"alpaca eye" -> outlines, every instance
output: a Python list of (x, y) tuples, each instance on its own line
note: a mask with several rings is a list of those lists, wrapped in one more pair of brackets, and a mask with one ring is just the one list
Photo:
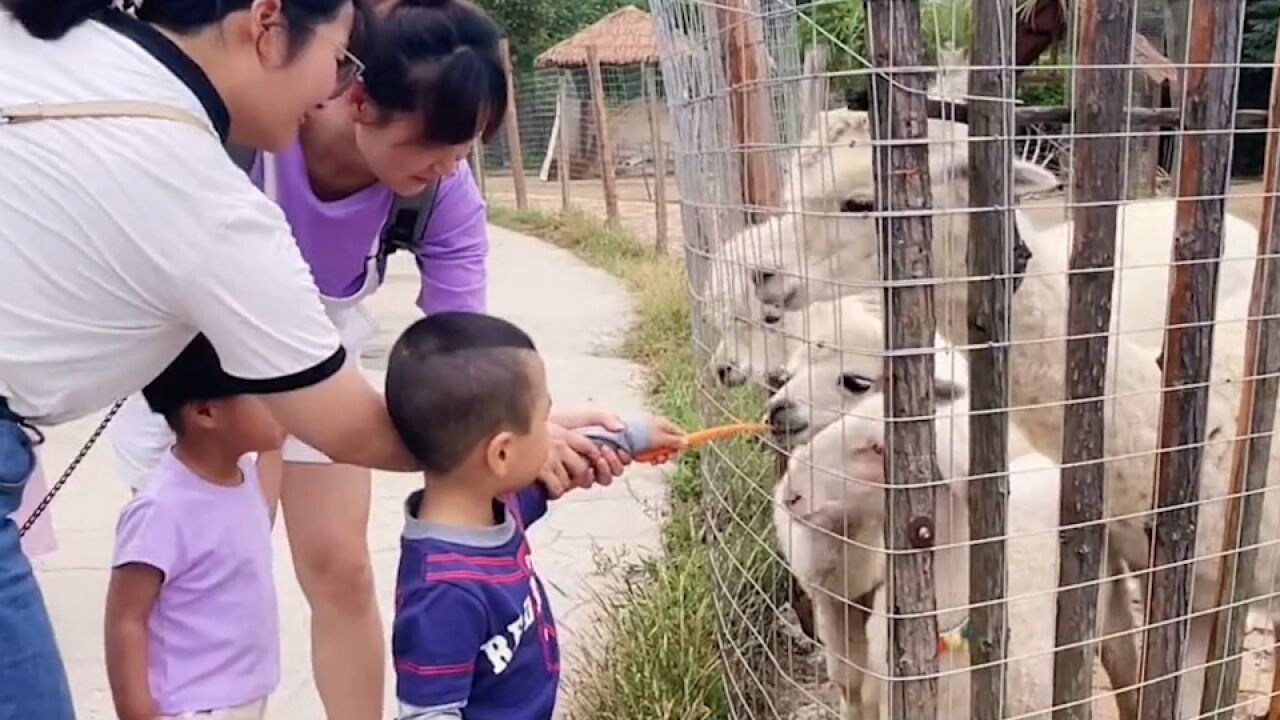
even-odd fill
[(864, 393), (872, 387), (872, 381), (864, 376), (854, 373), (842, 373), (839, 379), (840, 386), (845, 390), (856, 395)]
[(840, 208), (841, 212), (852, 213), (869, 213), (874, 211), (874, 203), (868, 200), (852, 199), (847, 199), (841, 203)]

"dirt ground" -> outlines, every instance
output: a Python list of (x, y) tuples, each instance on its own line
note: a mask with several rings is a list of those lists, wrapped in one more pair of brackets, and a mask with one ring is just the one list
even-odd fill
[[(622, 177), (617, 179), (619, 213), (623, 224), (640, 238), (650, 243), (655, 242), (657, 234), (656, 206), (653, 199), (654, 178)], [(570, 203), (584, 211), (603, 218), (606, 214), (602, 181), (597, 178), (570, 181)], [(562, 193), (559, 181), (543, 182), (534, 175), (525, 177), (529, 208), (558, 212), (562, 207)], [(674, 175), (667, 178), (667, 246), (670, 252), (680, 252), (684, 243), (680, 214), (679, 195)], [(485, 178), (486, 195), (490, 203), (512, 208), (516, 207), (514, 181), (511, 175), (490, 175)]]

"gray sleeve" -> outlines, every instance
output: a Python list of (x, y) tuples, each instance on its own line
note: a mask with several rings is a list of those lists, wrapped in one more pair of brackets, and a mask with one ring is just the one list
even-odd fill
[(455, 705), (448, 705), (429, 708), (423, 708), (400, 702), (396, 720), (462, 720), (461, 706)]

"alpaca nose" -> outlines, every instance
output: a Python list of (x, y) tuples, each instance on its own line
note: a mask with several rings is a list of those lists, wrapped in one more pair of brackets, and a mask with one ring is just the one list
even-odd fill
[(720, 382), (725, 385), (730, 385), (734, 372), (734, 367), (730, 364), (726, 363), (719, 365), (716, 369), (716, 373)]
[(766, 384), (769, 389), (775, 391), (779, 389), (789, 381), (791, 375), (786, 370), (779, 368), (771, 371), (766, 374)]
[(768, 270), (760, 269), (756, 269), (751, 272), (751, 277), (754, 285), (758, 286), (763, 284), (776, 277), (776, 273)]
[(768, 423), (775, 428), (786, 425), (790, 414), (794, 407), (794, 403), (789, 400), (785, 400), (776, 404), (769, 409), (768, 416)]
[(793, 507), (803, 498), (797, 491), (790, 491), (786, 496), (784, 501), (787, 507)]

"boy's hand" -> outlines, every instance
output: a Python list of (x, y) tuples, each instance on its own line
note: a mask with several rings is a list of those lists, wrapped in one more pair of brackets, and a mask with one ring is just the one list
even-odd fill
[[(592, 439), (565, 427), (553, 420), (549, 422), (550, 434), (550, 453), (542, 477), (557, 478), (549, 482), (567, 485), (566, 491), (572, 488), (588, 488), (596, 484), (609, 485), (631, 461), (631, 456), (612, 447), (597, 445)], [(612, 414), (586, 411), (573, 419), (586, 421), (578, 427), (605, 424), (611, 417), (618, 427), (623, 427)]]

